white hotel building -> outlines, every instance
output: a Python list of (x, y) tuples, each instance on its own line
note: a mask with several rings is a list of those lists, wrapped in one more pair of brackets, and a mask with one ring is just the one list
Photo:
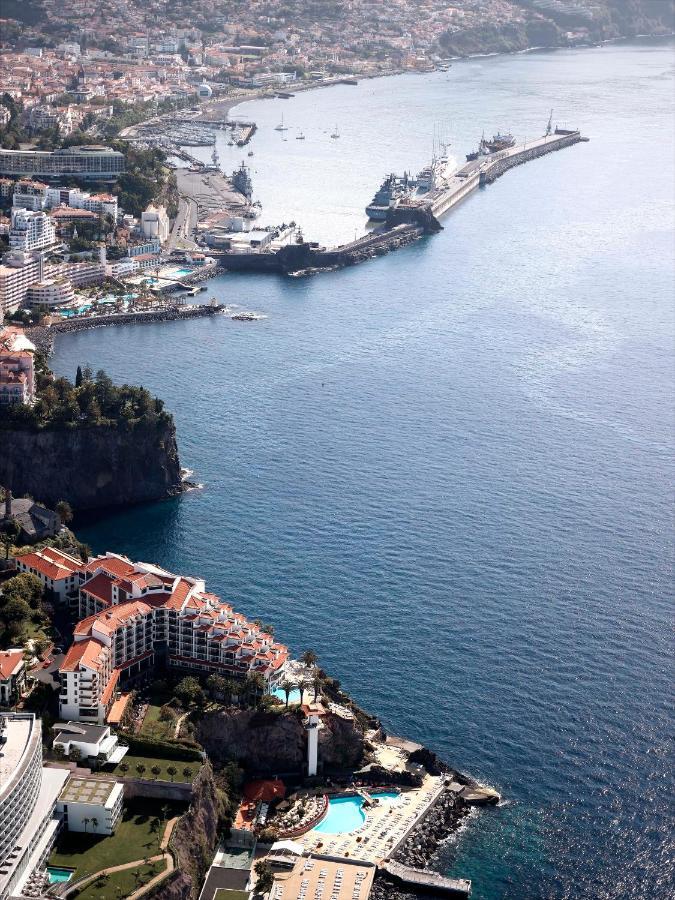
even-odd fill
[(11, 223), (9, 233), (9, 240), (10, 250), (16, 250), (27, 252), (38, 250), (45, 250), (52, 247), (56, 244), (56, 232), (54, 223), (50, 217), (43, 212), (19, 208), (13, 208), (11, 214)]
[(74, 640), (60, 668), (60, 715), (66, 719), (103, 724), (115, 698), (118, 686), (161, 665), (204, 674), (213, 673), (243, 679), (250, 673), (259, 673), (270, 689), (280, 680), (289, 650), (207, 590), (202, 579), (178, 576), (146, 563), (133, 563), (126, 558), (109, 553), (82, 566), (79, 571), (78, 614), (84, 617), (75, 628)]
[(28, 713), (0, 715), (0, 900), (20, 896), (25, 882), (34, 869), (42, 865), (50, 853), (61, 822), (55, 812), (57, 799), (69, 775), (67, 770), (42, 767), (41, 722)]

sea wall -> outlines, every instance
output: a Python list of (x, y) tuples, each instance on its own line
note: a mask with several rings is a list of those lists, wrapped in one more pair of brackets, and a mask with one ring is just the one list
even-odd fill
[(132, 504), (171, 497), (181, 492), (182, 483), (175, 428), (172, 421), (162, 421), (138, 424), (130, 428), (101, 426), (37, 430), (0, 430), (0, 484), (10, 487), (15, 496), (31, 495), (52, 508), (59, 500), (67, 500), (76, 511)]

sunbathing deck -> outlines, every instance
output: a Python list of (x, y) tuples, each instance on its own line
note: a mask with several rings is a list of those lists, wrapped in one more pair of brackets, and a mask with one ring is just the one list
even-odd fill
[(365, 823), (355, 831), (339, 834), (333, 834), (312, 830), (295, 839), (308, 852), (324, 856), (348, 858), (377, 863), (391, 855), (443, 790), (442, 778), (427, 775), (421, 788), (404, 790), (396, 801), (379, 804), (365, 810), (367, 817)]

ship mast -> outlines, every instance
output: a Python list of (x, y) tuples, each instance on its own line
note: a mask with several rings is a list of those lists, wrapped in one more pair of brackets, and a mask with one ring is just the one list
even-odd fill
[(551, 109), (549, 118), (546, 129), (545, 136), (549, 136), (552, 132), (552, 119), (553, 109)]

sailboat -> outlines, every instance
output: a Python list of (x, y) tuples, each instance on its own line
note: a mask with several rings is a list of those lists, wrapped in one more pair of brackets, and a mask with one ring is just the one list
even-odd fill
[(303, 132), (301, 131), (296, 137), (297, 140), (305, 140), (305, 136)]
[(330, 136), (333, 139), (338, 139), (340, 136), (337, 124), (336, 123), (335, 130)]
[(288, 130), (288, 129), (284, 124), (283, 112), (281, 116), (281, 121), (275, 128), (276, 131), (278, 131), (282, 132)]

